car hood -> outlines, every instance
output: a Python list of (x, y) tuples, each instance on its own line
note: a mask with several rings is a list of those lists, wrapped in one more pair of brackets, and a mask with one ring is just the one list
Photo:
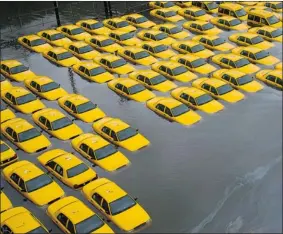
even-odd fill
[(127, 64), (126, 65), (113, 69), (115, 73), (122, 75), (127, 74), (135, 70), (131, 65)]
[(211, 113), (209, 114), (215, 113), (219, 111), (224, 109), (224, 107), (220, 102), (213, 100), (209, 102), (200, 106), (198, 106), (199, 109), (205, 111), (207, 113)]
[(144, 102), (156, 96), (155, 95), (155, 94), (148, 90), (145, 90), (143, 91), (133, 95), (130, 95), (130, 99), (131, 98), (135, 100), (140, 102)]
[(226, 101), (231, 103), (235, 103), (243, 99), (244, 99), (244, 95), (241, 93), (235, 90), (234, 90), (230, 92), (220, 96), (222, 99)]
[(177, 87), (178, 86), (174, 83), (168, 80), (166, 81), (165, 81), (161, 83), (154, 86), (151, 86), (155, 89), (162, 92), (166, 92), (171, 90)]
[(221, 51), (228, 51), (234, 48), (234, 46), (228, 43), (224, 43), (218, 46), (215, 46), (215, 49)]
[(256, 44), (255, 44), (251, 46), (257, 47), (261, 49), (266, 50), (274, 46), (275, 45), (271, 43), (266, 41), (263, 41), (263, 42)]
[(188, 32), (182, 31), (178, 33), (171, 35), (175, 38), (180, 39), (184, 39), (190, 36)]
[(242, 72), (246, 74), (251, 74), (256, 72), (260, 70), (260, 68), (255, 65), (251, 64), (248, 64), (248, 65), (238, 68), (237, 69)]
[(177, 76), (174, 76), (174, 80), (175, 79), (182, 82), (188, 82), (198, 77), (193, 73), (188, 71), (184, 73)]
[(275, 57), (271, 56), (268, 56), (262, 59), (256, 61), (259, 62), (261, 64), (263, 64), (269, 66), (273, 65), (281, 61)]
[(201, 118), (202, 117), (193, 111), (191, 110), (179, 116), (174, 118), (176, 122), (180, 123), (184, 125), (190, 125), (195, 123), (199, 121), (200, 121)]
[(39, 53), (41, 53), (45, 51), (50, 50), (53, 48), (50, 44), (47, 43), (42, 45), (32, 47), (33, 50)]
[(67, 93), (63, 88), (57, 88), (59, 89), (52, 90), (48, 92), (42, 93), (42, 96), (49, 100), (55, 100), (59, 99), (59, 98), (64, 96), (68, 94)]
[(37, 76), (36, 75), (36, 74), (29, 70), (28, 71), (22, 72), (17, 74), (11, 75), (12, 78), (18, 81), (24, 81), (26, 79), (31, 79)]
[(157, 41), (165, 45), (169, 46), (176, 41), (172, 38), (168, 37), (164, 39)]
[(69, 39), (67, 38), (63, 38), (58, 40), (52, 41), (53, 44), (60, 47), (64, 47), (64, 45), (72, 43), (73, 42)]
[(201, 74), (208, 74), (216, 70), (217, 69), (213, 66), (209, 64), (206, 64), (200, 67), (196, 68), (195, 67), (195, 71)]
[(59, 64), (66, 67), (71, 67), (71, 66), (76, 64), (80, 62), (80, 60), (75, 57), (70, 57), (72, 58), (65, 59), (61, 61), (58, 61)]
[(76, 185), (80, 185), (93, 179), (97, 176), (96, 172), (93, 170), (89, 168), (88, 170), (78, 175), (68, 179), (69, 183), (73, 185), (73, 187), (76, 183)]
[(120, 141), (119, 144), (126, 149), (130, 151), (135, 151), (140, 149), (146, 146), (150, 143), (145, 137), (138, 133), (138, 134), (130, 138), (123, 141)]
[(250, 82), (246, 84), (240, 86), (241, 89), (248, 92), (257, 92), (263, 89), (263, 86), (259, 83), (255, 81), (251, 81), (253, 82)]
[(165, 59), (170, 58), (175, 55), (177, 54), (173, 51), (169, 49), (168, 50), (160, 52), (161, 53), (156, 53), (155, 55), (160, 58)]
[(102, 27), (94, 30), (92, 30), (93, 33), (101, 35), (108, 34), (112, 31), (108, 28), (106, 27)]
[(117, 51), (122, 48), (120, 45), (116, 44), (114, 44), (107, 46), (101, 48), (107, 52), (112, 53), (114, 53), (116, 51)]
[(141, 40), (137, 38), (133, 38), (123, 41), (123, 45), (124, 44), (128, 46), (133, 46), (138, 44), (141, 43)]
[(43, 135), (41, 135), (37, 137), (27, 141), (18, 144), (25, 150), (23, 151), (25, 151), (29, 153), (33, 153), (40, 149), (47, 147), (49, 147), (51, 144), (49, 140)]
[(99, 83), (104, 83), (106, 82), (114, 79), (114, 76), (108, 72), (104, 73), (103, 73), (96, 76), (92, 76), (91, 79), (96, 82)]
[(81, 54), (81, 57), (87, 60), (91, 60), (97, 57), (98, 56), (100, 56), (100, 53), (94, 50), (83, 54)]
[(128, 165), (130, 162), (121, 152), (117, 152), (112, 155), (100, 160), (96, 161), (97, 165), (98, 165), (102, 168), (108, 171), (114, 171), (120, 168), (120, 167)]
[(31, 113), (41, 109), (45, 108), (45, 105), (39, 100), (35, 100), (33, 101), (25, 104), (19, 105), (17, 106), (20, 111), (27, 114), (27, 113)]
[(192, 54), (202, 58), (206, 58), (205, 59), (210, 57), (214, 55), (214, 52), (211, 51), (207, 49), (194, 53), (192, 53)]
[(52, 182), (52, 183), (42, 188), (37, 190), (30, 193), (28, 193), (30, 200), (32, 200), (36, 205), (41, 206), (47, 205), (50, 202), (54, 200), (63, 196), (64, 194), (64, 192), (59, 185), (54, 182)]
[(84, 113), (80, 114), (79, 113), (79, 117), (85, 121), (86, 122), (93, 122), (104, 117), (105, 117), (105, 113), (100, 109), (98, 108), (94, 108), (96, 109), (93, 109)]
[(82, 130), (76, 125), (74, 124), (72, 124), (66, 127), (52, 132), (56, 138), (57, 137), (59, 139), (64, 140), (68, 140), (73, 137), (77, 135), (78, 135), (82, 134)]
[(72, 37), (77, 40), (84, 40), (91, 36), (91, 35), (85, 32), (83, 33), (78, 34), (80, 35), (73, 35)]
[(148, 56), (148, 57), (141, 59), (137, 60), (138, 63), (145, 66), (148, 66), (158, 61), (157, 59), (152, 56)]

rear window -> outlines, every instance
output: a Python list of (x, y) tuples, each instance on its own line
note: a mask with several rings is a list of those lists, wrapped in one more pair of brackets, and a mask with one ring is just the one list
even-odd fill
[(196, 17), (198, 17), (206, 14), (207, 13), (203, 10), (199, 10), (194, 13)]
[(156, 40), (159, 41), (157, 40), (162, 40), (168, 37), (166, 33), (160, 33), (156, 35), (155, 36)]
[(27, 130), (18, 134), (19, 140), (19, 142), (24, 142), (28, 140), (30, 140), (34, 138), (38, 137), (42, 134), (35, 128), (34, 128)]
[(251, 63), (246, 59), (244, 58), (241, 59), (235, 62), (237, 68), (245, 66)]
[(141, 24), (139, 23), (143, 23), (149, 20), (145, 17), (143, 16), (141, 17), (140, 17), (136, 19), (136, 23)]
[(120, 36), (121, 41), (127, 40), (133, 38), (135, 34), (133, 33), (126, 33)]
[(217, 88), (218, 93), (219, 95), (223, 95), (232, 91), (233, 91), (233, 89), (230, 85), (226, 84), (224, 85), (223, 85)]
[(249, 83), (253, 81), (253, 78), (252, 77), (248, 75), (245, 75), (237, 79), (239, 85), (243, 85)]
[(61, 129), (70, 125), (73, 124), (71, 120), (68, 118), (67, 117), (63, 117), (63, 118), (56, 120), (51, 123), (52, 127), (52, 128), (54, 131), (57, 130)]
[(93, 49), (90, 45), (86, 45), (86, 46), (79, 48), (79, 53), (82, 54), (93, 51)]
[(204, 59), (200, 58), (201, 59), (198, 59), (194, 61), (191, 62), (193, 68), (196, 68), (202, 66), (206, 64), (206, 61)]
[(99, 218), (97, 214), (94, 214), (94, 215), (80, 222), (75, 225), (76, 227), (76, 232), (79, 233), (84, 234), (88, 233), (92, 233), (96, 230), (103, 226), (104, 224), (104, 222)]
[(0, 82), (5, 81), (5, 77), (1, 74), (0, 75)]
[(260, 36), (257, 36), (251, 39), (252, 43), (252, 44), (256, 44), (260, 43), (264, 41)]
[(200, 45), (196, 45), (192, 47), (191, 46), (191, 51), (194, 53), (205, 50), (205, 47), (203, 45), (199, 44)]
[(114, 201), (109, 204), (111, 211), (112, 215), (116, 215), (125, 211), (136, 205), (136, 202), (129, 196), (127, 195)]
[(218, 38), (212, 41), (212, 42), (214, 46), (217, 46), (225, 43), (226, 41), (222, 38)]
[(155, 47), (154, 48), (155, 53), (159, 53), (167, 50), (168, 48), (168, 46), (163, 45), (159, 45)]
[(72, 168), (67, 170), (66, 173), (67, 171), (67, 177), (70, 178), (71, 178), (78, 175), (83, 173), (88, 170), (90, 169), (83, 163), (80, 164)]
[(257, 53), (256, 52), (255, 56), (257, 60), (262, 59), (270, 55), (269, 54), (267, 51), (261, 51)]
[(41, 45), (46, 44), (46, 41), (42, 39), (38, 39), (31, 41), (31, 46), (34, 47), (32, 46), (37, 46)]
[(247, 15), (247, 13), (244, 9), (241, 9), (236, 11), (235, 12), (238, 17), (241, 17)]
[(156, 76), (151, 79), (150, 80), (151, 84), (153, 85), (157, 85), (166, 81), (168, 80), (163, 76), (161, 75), (158, 75)]
[(117, 27), (120, 28), (124, 27), (129, 26), (129, 23), (127, 21), (124, 21), (117, 23)]
[(16, 98), (17, 105), (20, 105), (28, 103), (36, 100), (36, 96), (30, 93), (25, 95), (24, 95), (20, 97)]
[(55, 41), (66, 37), (61, 33), (56, 33), (58, 34), (51, 35), (51, 41)]
[(174, 7), (173, 6), (175, 5), (171, 2), (167, 2), (165, 3), (164, 4), (164, 8)]
[(123, 141), (128, 139), (138, 134), (137, 131), (130, 127), (129, 127), (125, 129), (120, 131), (117, 134), (117, 138), (118, 136), (119, 141)]
[(210, 23), (207, 23), (203, 25), (202, 28), (204, 30), (209, 30), (215, 27)]
[(146, 51), (142, 51), (137, 53), (136, 52), (135, 57), (137, 60), (145, 58), (150, 56), (150, 54)]
[(93, 76), (97, 76), (97, 75), (105, 73), (107, 71), (102, 67), (96, 67), (98, 68), (94, 68), (90, 70), (90, 75)]
[(178, 14), (174, 11), (168, 11), (170, 12), (165, 12), (164, 14), (166, 18), (172, 17), (177, 15)]
[(137, 93), (141, 92), (145, 90), (145, 87), (144, 86), (140, 84), (137, 84), (133, 86), (128, 88), (130, 96), (131, 95), (133, 95)]
[(80, 34), (84, 32), (84, 30), (80, 28), (76, 28), (76, 29), (71, 30), (71, 34), (73, 35), (77, 35)]
[(110, 39), (105, 39), (107, 40), (101, 41), (101, 47), (103, 47), (111, 45), (115, 43), (114, 41)]
[(98, 22), (90, 25), (91, 29), (97, 29), (105, 26), (103, 24), (102, 22)]
[(171, 34), (175, 34), (183, 31), (182, 27), (175, 27), (170, 29)]
[(60, 88), (60, 85), (58, 83), (54, 82), (50, 82), (50, 83), (42, 85), (41, 88), (41, 92), (46, 92)]
[(196, 98), (196, 101), (199, 106), (203, 105), (213, 100), (213, 99), (210, 95), (206, 94), (204, 94)]
[(27, 71), (28, 69), (29, 71), (29, 68), (23, 65), (21, 65), (11, 68), (10, 69), (11, 74), (16, 74)]
[(37, 177), (27, 181), (26, 184), (27, 191), (29, 192), (29, 193), (37, 190), (48, 185), (49, 183), (50, 185), (53, 181), (48, 175), (44, 174), (41, 175)]
[(218, 8), (218, 5), (214, 2), (210, 2), (206, 4), (208, 5), (207, 6), (209, 10), (212, 10)]
[(180, 66), (178, 67), (173, 69), (172, 71), (174, 76), (176, 76), (184, 73), (188, 71), (188, 69), (184, 66)]
[(182, 104), (176, 107), (171, 109), (172, 115), (175, 117), (179, 116), (189, 111), (190, 110), (186, 105)]
[(1, 153), (6, 151), (9, 150), (9, 147), (5, 144), (2, 143), (0, 146)]
[(121, 59), (119, 59), (113, 62), (112, 63), (112, 67), (115, 68), (123, 66), (127, 64), (125, 60)]
[(282, 36), (282, 28), (279, 28), (271, 32), (271, 34), (273, 38), (277, 37)]
[(90, 101), (87, 102), (82, 104), (81, 104), (77, 106), (77, 112), (80, 114), (94, 109), (98, 106)]
[(69, 52), (64, 52), (60, 54), (57, 54), (57, 57), (59, 61), (67, 59), (73, 57), (73, 55)]
[(116, 153), (117, 151), (117, 150), (113, 145), (109, 144), (101, 148), (96, 150), (95, 152), (94, 150), (95, 158), (98, 160), (100, 160), (110, 156)]
[(270, 25), (278, 23), (280, 21), (277, 17), (273, 15), (273, 16), (267, 18), (267, 20)]
[(0, 107), (0, 111), (6, 110), (7, 108), (7, 106), (2, 103), (1, 103)]
[(235, 26), (241, 24), (241, 21), (238, 19), (234, 19), (230, 21), (230, 25), (233, 26)]

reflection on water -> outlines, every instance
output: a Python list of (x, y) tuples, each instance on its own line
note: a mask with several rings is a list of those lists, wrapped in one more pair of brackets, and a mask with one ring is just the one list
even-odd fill
[(70, 83), (72, 87), (73, 91), (73, 93), (77, 94), (78, 92), (76, 86), (76, 81), (74, 79), (74, 73), (72, 69), (70, 68), (68, 68), (68, 72)]

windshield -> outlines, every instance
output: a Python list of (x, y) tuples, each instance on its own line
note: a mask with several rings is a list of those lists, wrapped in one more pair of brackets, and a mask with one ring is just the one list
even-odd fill
[(163, 4), (163, 7), (166, 8), (172, 7), (175, 5), (171, 2), (167, 2)]
[(0, 75), (0, 80), (1, 82), (5, 80), (5, 78), (1, 73)]
[(257, 44), (263, 42), (263, 39), (259, 36), (257, 36), (251, 39), (252, 44)]
[(277, 17), (273, 15), (273, 16), (267, 18), (267, 20), (270, 25), (278, 23), (280, 21)]
[(66, 37), (62, 34), (60, 33), (56, 33), (58, 34), (51, 35), (51, 41), (59, 40), (60, 39), (64, 38)]
[(141, 23), (147, 22), (149, 20), (145, 17), (143, 16), (141, 17), (136, 19), (136, 23), (140, 24)]
[(96, 76), (100, 74), (104, 73), (107, 71), (102, 67), (96, 67), (98, 68), (94, 68), (90, 70), (90, 75), (92, 76)]
[(218, 6), (215, 2), (209, 2), (211, 3), (207, 3), (207, 6), (209, 10), (215, 9), (219, 7)]
[(171, 28), (170, 31), (171, 34), (175, 34), (183, 31), (182, 27), (173, 27), (175, 28)]
[(137, 60), (145, 58), (150, 56), (150, 54), (149, 53), (145, 51), (142, 51), (135, 54), (135, 59)]
[(182, 104), (176, 107), (171, 109), (172, 115), (175, 117), (179, 116), (189, 111), (190, 110), (186, 105)]
[(77, 112), (80, 114), (94, 109), (98, 106), (90, 101), (87, 102), (82, 104), (81, 104), (77, 106)]
[(242, 67), (250, 64), (250, 63), (247, 59), (243, 58), (235, 62), (236, 66), (236, 68)]
[(38, 39), (31, 41), (31, 46), (34, 47), (32, 46), (37, 46), (41, 45), (46, 44), (46, 41), (42, 39)]
[(272, 32), (271, 33), (271, 34), (273, 38), (277, 37), (282, 36), (282, 28), (279, 28), (277, 29)]
[(120, 67), (126, 65), (126, 61), (122, 59), (118, 59), (118, 60), (112, 62), (112, 68), (115, 68)]
[(103, 47), (111, 45), (115, 43), (114, 41), (110, 39), (105, 39), (107, 40), (101, 41), (101, 47)]
[(53, 181), (48, 175), (44, 174), (41, 175), (37, 177), (27, 181), (26, 184), (27, 192), (29, 192), (29, 193), (39, 189), (52, 183)]
[(268, 52), (263, 50), (264, 51), (261, 51), (255, 54), (255, 56), (257, 60), (262, 59), (270, 55), (269, 54)]
[(145, 87), (144, 86), (140, 84), (137, 84), (133, 86), (128, 88), (130, 96), (131, 95), (132, 95), (140, 92), (145, 90)]
[(56, 120), (51, 123), (52, 127), (52, 129), (55, 130), (53, 131), (58, 130), (73, 124), (73, 123), (69, 118), (65, 117), (62, 118), (57, 120)]
[(90, 25), (91, 29), (97, 29), (105, 26), (103, 24), (102, 22), (98, 22)]
[(243, 9), (240, 9), (236, 11), (235, 12), (238, 17), (244, 16), (248, 13)]
[(41, 88), (41, 92), (46, 92), (56, 89), (60, 88), (60, 85), (58, 83), (54, 82), (50, 82), (50, 83), (42, 85)]
[(198, 59), (194, 61), (191, 62), (193, 68), (196, 68), (202, 66), (206, 64), (206, 61), (204, 59), (200, 58), (201, 59)]
[(166, 18), (172, 17), (177, 15), (178, 14), (174, 11), (168, 11), (170, 12), (165, 12), (164, 14)]
[(79, 53), (82, 54), (93, 51), (93, 49), (90, 45), (86, 45), (86, 46), (79, 48)]
[(233, 89), (230, 85), (226, 84), (224, 85), (223, 85), (217, 88), (218, 94), (221, 95), (225, 94), (229, 92), (233, 91)]
[(196, 98), (196, 101), (199, 106), (200, 106), (209, 102), (213, 100), (213, 99), (210, 95), (206, 94), (204, 94)]
[(214, 27), (211, 23), (207, 23), (203, 25), (202, 28), (204, 30), (208, 30), (214, 28)]
[(127, 210), (136, 205), (136, 203), (130, 196), (126, 195), (125, 196), (119, 199), (114, 201), (109, 204), (111, 212), (112, 215), (116, 215), (126, 210)]
[(156, 76), (151, 79), (150, 80), (151, 84), (153, 85), (157, 85), (166, 81), (168, 80), (163, 76), (161, 75), (158, 75)]
[(31, 231), (30, 231), (25, 234), (38, 234), (49, 233), (42, 227), (40, 226), (36, 228)]
[(253, 78), (252, 77), (248, 75), (245, 75), (237, 79), (238, 80), (238, 84), (241, 85), (243, 85), (249, 83), (253, 81)]
[(230, 25), (233, 26), (235, 26), (241, 24), (241, 21), (238, 19), (234, 19), (230, 21)]
[(276, 9), (282, 9), (282, 2), (278, 2), (280, 3), (275, 4)]
[(36, 128), (32, 128), (32, 129), (27, 130), (18, 134), (19, 140), (19, 142), (24, 142), (28, 140), (30, 140), (37, 137), (41, 136), (41, 134)]
[(57, 54), (57, 58), (59, 61), (67, 59), (73, 57), (73, 55), (69, 52), (64, 52), (60, 54)]
[(204, 10), (198, 10), (200, 11), (197, 11), (194, 13), (196, 18), (197, 17), (207, 14), (206, 13)]
[(112, 155), (117, 152), (117, 150), (113, 145), (109, 144), (101, 148), (96, 150), (95, 152), (94, 150), (95, 158), (98, 160), (100, 160)]
[(222, 38), (218, 38), (212, 41), (212, 42), (214, 46), (217, 46), (225, 43), (226, 41)]
[(28, 103), (36, 100), (35, 94), (34, 96), (32, 93), (30, 93), (25, 95), (24, 95), (20, 97), (16, 98), (17, 105), (20, 105)]
[(27, 71), (28, 69), (29, 71), (29, 68), (23, 65), (20, 65), (12, 68), (10, 68), (10, 72), (11, 74), (15, 74)]
[(10, 149), (9, 148), (6, 144), (1, 143), (3, 144), (0, 145), (1, 153), (6, 151)]
[(203, 45), (199, 44), (197, 45), (196, 45), (192, 47), (191, 48), (192, 53), (194, 53), (205, 50), (205, 47)]
[(188, 71), (188, 69), (184, 66), (180, 66), (175, 68), (172, 70), (174, 76), (176, 76), (184, 73)]
[(168, 46), (163, 45), (159, 45), (155, 47), (154, 48), (155, 53), (159, 53), (167, 50), (168, 48)]
[(74, 167), (69, 169), (65, 172), (67, 172), (67, 177), (70, 178), (71, 178), (78, 175), (83, 173), (88, 170), (90, 169), (83, 163), (80, 164)]
[(164, 39), (168, 37), (166, 33), (160, 33), (155, 35), (155, 39), (158, 41)]
[(85, 31), (81, 28), (78, 28), (71, 30), (71, 32), (72, 35), (77, 35), (82, 33)]
[(118, 132), (117, 134), (119, 141), (123, 141), (134, 136), (138, 134), (137, 131), (130, 127), (127, 128)]
[(133, 38), (134, 37), (134, 33), (126, 33), (120, 36), (121, 41), (127, 40)]
[(129, 26), (128, 22), (126, 21), (121, 21), (123, 22), (118, 22), (117, 25), (118, 28), (120, 28), (124, 27)]
[(76, 224), (76, 233), (85, 234), (92, 233), (96, 230), (103, 226), (104, 224), (104, 222), (99, 218), (97, 214), (94, 214), (94, 215), (86, 219), (81, 222)]

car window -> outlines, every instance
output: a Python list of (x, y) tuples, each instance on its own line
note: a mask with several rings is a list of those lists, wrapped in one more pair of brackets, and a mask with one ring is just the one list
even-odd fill
[(222, 79), (226, 80), (226, 81), (230, 82), (230, 76), (226, 74), (224, 74), (223, 76), (222, 74)]
[(118, 141), (118, 139), (116, 133), (113, 131), (111, 131), (111, 137), (112, 137), (114, 141)]
[(103, 198), (97, 193), (94, 193), (92, 197), (92, 198), (98, 205), (102, 205), (101, 204)]
[(51, 124), (49, 120), (46, 120), (46, 124), (45, 124), (48, 130), (52, 130), (52, 128)]
[(12, 135), (12, 138), (15, 140), (13, 141), (18, 141), (18, 138), (16, 132), (14, 131)]
[(127, 88), (128, 87), (123, 86), (123, 90), (122, 91), (127, 94), (129, 94), (129, 92)]
[(172, 117), (172, 114), (169, 108), (166, 107), (165, 109), (165, 113), (169, 116)]
[(182, 93), (180, 96), (181, 98), (187, 101), (189, 100), (189, 95), (185, 93)]
[(210, 90), (213, 94), (217, 95), (217, 90), (213, 87), (212, 88), (212, 85)]
[(244, 50), (243, 51), (242, 50), (240, 54), (244, 56), (248, 56), (248, 51)]
[(102, 204), (102, 208), (103, 208), (106, 214), (110, 214), (109, 208), (108, 204), (106, 200), (103, 200)]
[(145, 77), (143, 75), (139, 75), (138, 74), (137, 79), (143, 82), (145, 82)]
[(122, 91), (124, 86), (119, 83), (118, 82), (115, 86), (115, 88), (116, 88)]
[(13, 173), (10, 177), (14, 182), (14, 183), (18, 184), (18, 183), (20, 179), (20, 178), (17, 174)]
[(6, 130), (6, 133), (10, 135), (11, 137), (13, 132), (12, 128), (8, 127)]
[(231, 83), (235, 85), (238, 85), (236, 79), (232, 77), (231, 78)]
[(276, 78), (276, 82), (274, 82), (280, 85), (283, 86), (283, 80), (279, 78)]
[(86, 153), (88, 153), (89, 148), (86, 144), (82, 143), (79, 148)]
[(19, 186), (22, 190), (26, 191), (25, 184), (24, 182), (20, 177), (19, 182)]
[(60, 223), (66, 227), (68, 219), (64, 214), (60, 213), (57, 217), (57, 218), (60, 222)]
[(156, 110), (157, 109), (163, 112), (165, 111), (165, 106), (161, 104), (157, 104), (156, 106)]
[(276, 81), (276, 77), (272, 75), (269, 75), (265, 78), (268, 80), (274, 82)]
[(63, 168), (59, 165), (57, 164), (54, 171), (58, 173), (59, 175), (63, 176)]
[(189, 101), (192, 105), (196, 105), (196, 103), (193, 97), (189, 97)]
[(73, 112), (73, 113), (77, 113), (77, 110), (75, 105), (73, 105), (72, 104), (71, 109)]
[(46, 118), (42, 116), (39, 117), (39, 122), (41, 122), (44, 126), (46, 122)]
[(70, 109), (71, 109), (71, 105), (73, 104), (69, 101), (65, 101), (64, 105)]
[(206, 84), (204, 84), (201, 86), (203, 89), (207, 89), (206, 90), (210, 91), (210, 85)]
[(226, 58), (222, 58), (220, 61), (223, 63), (228, 65), (229, 64), (229, 60)]
[(1, 226), (1, 233), (4, 234), (13, 234), (12, 230), (6, 225), (2, 225), (4, 226)]
[(234, 68), (236, 67), (234, 62), (231, 60), (229, 62), (229, 66), (230, 66)]
[(102, 133), (103, 132), (108, 135), (110, 136), (110, 131), (111, 131), (108, 127), (104, 126), (102, 129)]
[(53, 171), (54, 169), (56, 165), (57, 164), (53, 161), (50, 161), (45, 165), (51, 168)]
[(72, 224), (71, 220), (69, 220), (67, 225), (67, 229), (71, 232), (69, 233), (76, 233), (75, 230), (73, 223)]

